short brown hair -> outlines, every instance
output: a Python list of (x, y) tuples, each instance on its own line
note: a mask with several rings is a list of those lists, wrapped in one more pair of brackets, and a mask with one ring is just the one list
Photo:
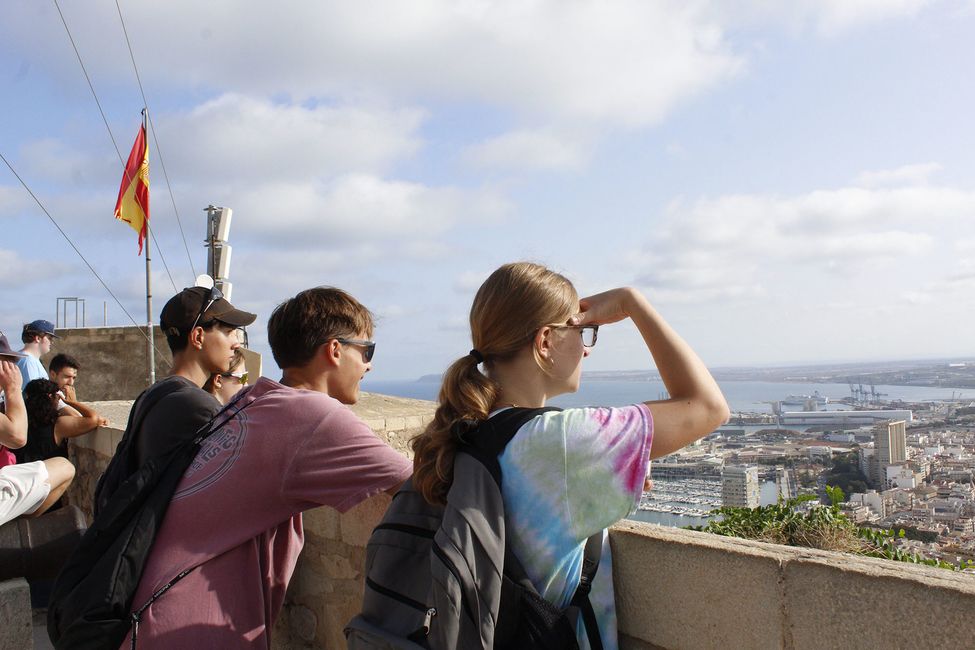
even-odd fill
[(332, 338), (362, 335), (372, 337), (374, 323), (372, 313), (349, 294), (342, 290), (331, 287), (316, 287), (301, 292), (277, 306), (270, 316), (267, 327), (268, 340), (274, 360), (280, 368), (301, 367), (310, 361), (318, 347)]

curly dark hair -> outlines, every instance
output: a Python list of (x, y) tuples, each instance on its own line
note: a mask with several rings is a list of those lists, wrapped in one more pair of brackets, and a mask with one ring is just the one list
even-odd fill
[(29, 423), (35, 426), (43, 426), (52, 424), (58, 419), (57, 403), (50, 398), (60, 390), (57, 384), (47, 379), (36, 379), (29, 382), (24, 389), (24, 397)]

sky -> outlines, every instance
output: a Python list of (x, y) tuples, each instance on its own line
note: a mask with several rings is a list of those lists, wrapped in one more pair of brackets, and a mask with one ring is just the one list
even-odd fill
[[(0, 164), (0, 329), (16, 340), (23, 322), (54, 317), (58, 296), (83, 297), (90, 325), (121, 325), (145, 320), (145, 266), (132, 229), (112, 218), (123, 165), (140, 124), (144, 90), (152, 121), (150, 156), (154, 321), (167, 298), (205, 271), (205, 206), (232, 207), (232, 302), (260, 316), (249, 332), (252, 347), (265, 354), (265, 374), (276, 375), (263, 326), (274, 305), (308, 287), (331, 284), (351, 292), (377, 315), (372, 380), (408, 379), (439, 372), (471, 347), (467, 313), (476, 288), (500, 263), (538, 261), (570, 277), (582, 296), (619, 286), (637, 286), (710, 367), (975, 356), (975, 130), (974, 125), (975, 2), (968, 0), (642, 1), (275, 2), (173, 0), (163, 3), (9, 0), (0, 4), (0, 151), (122, 304), (118, 305), (7, 167)], [(604, 327), (586, 370), (636, 370), (653, 363), (631, 323)]]

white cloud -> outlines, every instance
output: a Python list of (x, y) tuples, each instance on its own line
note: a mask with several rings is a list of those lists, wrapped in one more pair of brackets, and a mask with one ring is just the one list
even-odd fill
[(934, 0), (793, 0), (789, 2), (769, 2), (765, 0), (718, 0), (710, 2), (709, 13), (721, 17), (722, 25), (750, 27), (757, 26), (780, 25), (793, 32), (810, 30), (827, 37), (835, 36), (844, 32), (888, 20), (910, 18), (916, 15)]
[(7, 249), (0, 249), (0, 286), (6, 289), (17, 288), (24, 288), (56, 278), (70, 267), (59, 259), (46, 259), (26, 258), (16, 251)]
[(846, 278), (863, 276), (866, 285), (870, 273), (889, 271), (907, 259), (938, 259), (958, 232), (965, 232), (975, 220), (975, 192), (935, 187), (909, 187), (892, 189), (843, 188), (788, 197), (761, 195), (733, 195), (690, 202), (675, 200), (666, 210), (662, 224), (649, 246), (653, 254), (631, 253), (627, 259), (637, 270), (640, 283), (653, 289), (655, 295), (677, 302), (699, 302), (721, 299), (742, 300), (805, 293), (829, 280), (842, 288)]
[(465, 152), (464, 157), (470, 164), (481, 167), (501, 167), (509, 169), (536, 170), (572, 170), (581, 168), (588, 157), (590, 146), (575, 139), (569, 135), (546, 131), (519, 130), (510, 132), (487, 140), (471, 147)]
[(261, 237), (264, 244), (332, 249), (345, 247), (347, 242), (373, 242), (398, 245), (408, 242), (426, 242), (462, 222), (496, 221), (504, 216), (509, 208), (507, 200), (492, 191), (468, 191), (450, 187), (436, 188), (406, 181), (388, 180), (365, 174), (347, 174), (323, 183), (272, 183), (239, 192), (235, 200), (249, 209), (235, 214), (235, 222), (240, 219), (244, 230)]
[(179, 170), (182, 178), (192, 177), (208, 183), (230, 180), (237, 182), (261, 182), (329, 176), (339, 173), (381, 171), (397, 161), (414, 154), (421, 144), (417, 132), (422, 122), (423, 112), (416, 109), (388, 110), (353, 106), (303, 105), (229, 93), (206, 102), (185, 113), (159, 117), (157, 125), (166, 147), (167, 166)]
[(859, 186), (870, 188), (887, 186), (908, 185), (927, 185), (931, 176), (942, 170), (943, 166), (937, 162), (926, 163), (902, 166), (891, 170), (867, 171), (858, 175), (855, 182)]
[[(220, 0), (204, 3), (176, 0), (167, 3), (130, 5), (122, 9), (142, 75), (161, 93), (169, 86), (192, 87), (210, 92), (231, 88), (251, 94), (286, 95), (300, 101), (310, 98), (339, 97), (357, 101), (382, 98), (411, 102), (420, 96), (451, 101), (478, 101), (539, 116), (603, 121), (627, 125), (657, 124), (680, 103), (740, 73), (744, 60), (729, 48), (721, 25), (704, 11), (701, 2), (645, 2), (638, 0), (568, 3), (551, 0), (527, 3), (510, 0), (498, 2), (427, 0), (406, 3), (389, 0), (372, 3), (268, 3)], [(63, 9), (78, 46), (97, 79), (130, 79), (131, 69), (114, 6)], [(2, 35), (37, 61), (45, 60), (76, 78), (77, 66), (63, 46), (64, 34), (56, 14), (49, 7), (20, 8), (2, 17)], [(48, 52), (51, 40), (60, 45)]]
[(455, 279), (453, 283), (453, 287), (456, 292), (465, 295), (472, 295), (483, 283), (488, 277), (493, 270), (483, 271), (465, 271), (459, 274)]

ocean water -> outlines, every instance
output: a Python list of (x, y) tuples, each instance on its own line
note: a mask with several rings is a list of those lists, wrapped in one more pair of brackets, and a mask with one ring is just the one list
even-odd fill
[[(791, 395), (811, 395), (815, 392), (832, 400), (850, 396), (848, 384), (789, 383), (748, 381), (723, 381), (719, 383), (732, 412), (771, 413), (770, 402), (781, 400)], [(648, 381), (584, 380), (578, 392), (559, 396), (549, 402), (553, 405), (563, 407), (586, 406), (622, 406), (644, 401), (659, 399), (667, 394), (661, 381)], [(367, 379), (362, 382), (362, 390), (396, 396), (430, 400), (435, 400), (440, 387), (439, 381), (371, 381)], [(918, 402), (957, 398), (960, 393), (969, 399), (975, 399), (975, 390), (897, 386), (877, 386), (876, 390), (885, 395), (884, 400), (902, 400), (908, 402)], [(797, 406), (789, 410), (802, 410)]]

